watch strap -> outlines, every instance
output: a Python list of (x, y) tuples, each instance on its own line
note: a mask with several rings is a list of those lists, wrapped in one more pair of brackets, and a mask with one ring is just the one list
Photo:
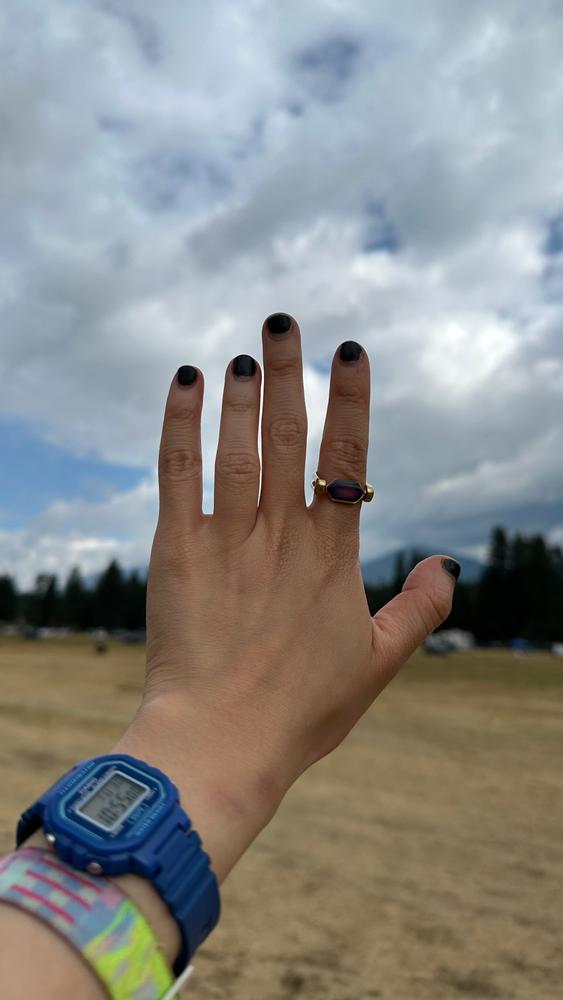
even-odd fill
[(0, 900), (25, 910), (48, 925), (66, 940), (81, 956), (101, 981), (112, 1000), (160, 1000), (168, 995), (173, 983), (172, 973), (149, 924), (130, 898), (108, 879), (77, 871), (48, 850), (32, 847), (22, 847), (0, 861)]
[(216, 878), (210, 866), (210, 859), (202, 847), (200, 837), (192, 827), (184, 810), (178, 805), (157, 829), (144, 847), (158, 863), (158, 872), (152, 875), (151, 880), (168, 906), (179, 925), (182, 937), (182, 950), (174, 965), (174, 972), (178, 977), (197, 949), (217, 924), (220, 914), (220, 897)]

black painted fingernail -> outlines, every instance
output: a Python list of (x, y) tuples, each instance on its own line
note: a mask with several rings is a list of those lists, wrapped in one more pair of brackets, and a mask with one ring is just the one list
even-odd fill
[(236, 376), (253, 376), (256, 371), (256, 362), (251, 356), (245, 355), (241, 355), (234, 358), (232, 365), (233, 374)]
[(191, 385), (196, 381), (198, 373), (197, 369), (190, 365), (183, 365), (178, 369), (177, 376), (178, 383), (183, 386), (187, 386)]
[(267, 319), (267, 326), (270, 333), (277, 334), (288, 332), (291, 326), (291, 317), (283, 313), (278, 313), (271, 316)]
[(351, 341), (347, 341), (342, 344), (339, 353), (341, 361), (350, 362), (357, 361), (361, 357), (362, 351), (362, 347), (357, 342)]
[(461, 572), (461, 567), (459, 563), (455, 560), (450, 558), (446, 558), (442, 560), (442, 565), (445, 571), (454, 577), (456, 581), (459, 577)]

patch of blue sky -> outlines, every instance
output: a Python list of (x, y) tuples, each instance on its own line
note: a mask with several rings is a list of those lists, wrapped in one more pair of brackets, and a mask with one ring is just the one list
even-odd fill
[(334, 35), (302, 50), (295, 57), (295, 66), (311, 93), (322, 100), (331, 101), (336, 100), (355, 73), (358, 60), (362, 50), (358, 41), (352, 37), (341, 35)]
[(231, 181), (227, 170), (220, 164), (206, 159), (204, 160), (188, 151), (158, 151), (143, 158), (134, 164), (131, 171), (138, 197), (152, 212), (169, 212), (184, 208), (189, 208), (191, 201), (195, 206), (200, 204), (202, 195), (224, 194), (231, 188)]
[(321, 358), (315, 358), (309, 362), (311, 368), (320, 374), (325, 375), (330, 374), (332, 363), (332, 355)]
[(379, 252), (398, 253), (401, 247), (399, 237), (395, 226), (388, 216), (384, 203), (381, 201), (369, 202), (367, 213), (367, 217), (362, 246), (363, 253), (374, 253)]
[(267, 116), (264, 112), (251, 117), (247, 127), (242, 136), (234, 141), (232, 155), (234, 160), (241, 161), (247, 160), (264, 151), (264, 138), (266, 130)]
[(560, 303), (563, 299), (563, 267), (562, 258), (548, 261), (544, 268), (541, 277), (541, 285), (544, 299), (549, 302), (555, 302)]
[(0, 491), (0, 530), (15, 530), (23, 528), (35, 517), (57, 500), (71, 501), (80, 500), (93, 502), (102, 501), (115, 493), (134, 489), (149, 473), (148, 468), (130, 467), (106, 462), (93, 456), (76, 456), (57, 446), (47, 443), (22, 421), (12, 418), (0, 417), (0, 466), (10, 473), (3, 476)]
[(550, 256), (554, 256), (563, 251), (563, 213), (549, 220), (547, 227), (547, 231), (543, 249), (545, 255)]
[(101, 131), (117, 135), (123, 135), (130, 134), (136, 126), (133, 120), (123, 115), (116, 114), (111, 112), (103, 112), (98, 115), (97, 120), (98, 127)]
[(119, 0), (97, 0), (97, 6), (106, 13), (120, 21), (129, 28), (133, 42), (139, 53), (149, 64), (157, 64), (162, 61), (164, 54), (162, 37), (155, 20), (151, 19), (145, 12), (133, 10)]

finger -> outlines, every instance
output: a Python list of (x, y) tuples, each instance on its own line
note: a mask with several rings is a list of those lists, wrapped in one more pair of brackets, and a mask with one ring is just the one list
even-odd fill
[(376, 670), (381, 673), (383, 684), (387, 683), (411, 654), (450, 614), (455, 586), (461, 570), (459, 563), (449, 557), (437, 555), (428, 558), (417, 564), (405, 581), (402, 592), (376, 613), (373, 619)]
[[(328, 403), (320, 450), (317, 470), (320, 477), (328, 482), (334, 479), (356, 480), (365, 486), (369, 433), (370, 407), (370, 368), (367, 354), (358, 343), (350, 341), (342, 344), (333, 359)], [(328, 495), (315, 495), (311, 507), (319, 524), (326, 525), (327, 529), (344, 535), (346, 544), (350, 545), (354, 536), (359, 540), (359, 521), (362, 502), (353, 506), (331, 501)]]
[(247, 537), (256, 522), (260, 475), (260, 466), (257, 442), (260, 401), (261, 374), (255, 360), (246, 354), (235, 358), (228, 367), (225, 379), (218, 446), (215, 465), (215, 491), (213, 519), (217, 525), (234, 539)]
[(158, 471), (159, 477), (160, 513), (162, 518), (181, 518), (185, 526), (201, 517), (202, 509), (202, 470), (200, 425), (204, 386), (203, 374), (196, 368), (186, 365), (179, 368), (170, 388), (166, 404), (159, 454)]
[(268, 317), (263, 327), (264, 379), (264, 395), (262, 425), (262, 483), (260, 506), (271, 515), (283, 517), (287, 510), (305, 508), (304, 478), (307, 432), (307, 419), (303, 383), (300, 332), (297, 322), (287, 314), (279, 313)]

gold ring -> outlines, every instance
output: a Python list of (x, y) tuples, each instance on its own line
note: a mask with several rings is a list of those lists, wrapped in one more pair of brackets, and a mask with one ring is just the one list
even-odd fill
[(326, 494), (334, 502), (350, 504), (356, 504), (362, 501), (369, 502), (373, 499), (375, 491), (373, 486), (367, 483), (363, 486), (357, 481), (341, 479), (335, 479), (329, 482), (321, 478), (317, 472), (312, 484), (315, 495), (321, 495)]

